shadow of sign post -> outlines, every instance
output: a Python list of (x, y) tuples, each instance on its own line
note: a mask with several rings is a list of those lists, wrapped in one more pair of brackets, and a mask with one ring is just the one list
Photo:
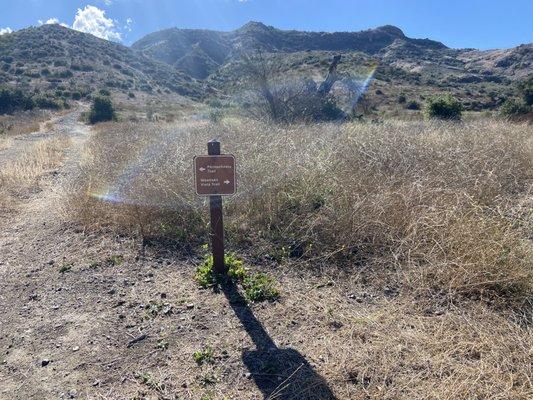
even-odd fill
[(289, 348), (285, 349), (279, 349), (247, 305), (245, 300), (238, 291), (236, 285), (232, 282), (227, 282), (220, 286), (231, 307), (256, 346), (256, 350), (250, 351), (244, 350), (242, 357), (244, 362), (257, 386), (263, 394), (265, 400), (332, 400), (336, 399), (326, 381), (321, 377), (298, 351)]

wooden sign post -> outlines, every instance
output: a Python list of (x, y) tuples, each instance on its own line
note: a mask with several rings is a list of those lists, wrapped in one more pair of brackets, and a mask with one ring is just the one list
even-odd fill
[(224, 234), (223, 221), (222, 196), (227, 195), (234, 195), (236, 188), (235, 159), (233, 155), (220, 155), (220, 141), (214, 140), (207, 143), (208, 152), (208, 156), (195, 156), (194, 161), (195, 179), (196, 193), (201, 196), (209, 196), (210, 204), (211, 236), (211, 242), (213, 258), (213, 267), (215, 272), (219, 274), (227, 274), (227, 268), (224, 262)]

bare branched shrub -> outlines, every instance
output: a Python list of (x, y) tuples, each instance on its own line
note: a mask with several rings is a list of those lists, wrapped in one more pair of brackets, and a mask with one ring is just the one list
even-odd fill
[(342, 119), (346, 117), (345, 113), (337, 106), (335, 98), (329, 93), (337, 79), (336, 66), (340, 60), (340, 56), (335, 57), (325, 80), (319, 85), (308, 77), (279, 75), (276, 70), (276, 66), (261, 51), (254, 54), (241, 53), (242, 69), (245, 78), (253, 89), (248, 102), (252, 105), (249, 110), (253, 117), (268, 118), (278, 122), (289, 123), (299, 121), (328, 121)]

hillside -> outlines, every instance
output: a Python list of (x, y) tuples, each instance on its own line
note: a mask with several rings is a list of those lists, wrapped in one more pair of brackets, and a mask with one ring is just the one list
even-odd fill
[(192, 79), (181, 72), (163, 63), (154, 60), (128, 47), (54, 24), (28, 28), (13, 33), (0, 36), (0, 84), (27, 90), (53, 93), (57, 97), (77, 99), (100, 89), (106, 89), (113, 92), (141, 92), (159, 94), (176, 94), (193, 97), (201, 96), (200, 86)]
[(280, 30), (257, 22), (251, 22), (234, 31), (226, 32), (172, 28), (150, 34), (133, 44), (133, 48), (199, 79), (205, 79), (222, 93), (237, 94), (243, 91), (241, 52), (254, 53), (260, 50), (275, 68), (278, 76), (285, 77), (306, 76), (318, 80), (322, 78), (333, 55), (341, 53), (344, 59), (338, 67), (346, 79), (362, 82), (375, 67), (373, 90), (367, 93), (367, 97), (375, 107), (384, 106), (390, 109), (401, 95), (412, 101), (423, 102), (425, 98), (437, 92), (450, 91), (462, 100), (467, 110), (495, 109), (500, 106), (506, 97), (514, 95), (516, 81), (522, 79), (531, 73), (533, 62), (533, 46), (529, 44), (510, 49), (483, 51), (472, 49), (452, 49), (435, 40), (409, 38), (397, 27), (389, 26), (358, 32), (305, 32)]
[[(359, 51), (374, 55), (396, 41), (401, 40), (417, 48), (446, 49), (442, 43), (429, 40), (419, 40), (407, 38), (400, 29), (392, 26), (385, 26), (370, 30), (359, 32), (315, 32), (285, 31), (257, 22), (251, 22), (236, 30), (229, 32), (173, 28), (150, 34), (133, 44), (132, 48), (140, 50), (154, 58), (183, 69), (197, 78), (204, 78), (225, 62), (237, 55), (241, 51), (251, 51), (260, 50), (264, 52), (275, 53), (279, 52), (290, 53), (302, 51), (337, 51), (348, 52)], [(194, 65), (183, 62), (192, 58), (196, 61)]]
[[(385, 63), (400, 67), (410, 71), (428, 71), (439, 67), (446, 70), (438, 72), (479, 74), (483, 76), (497, 75), (511, 78), (519, 78), (530, 72), (533, 59), (532, 45), (524, 45), (513, 49), (501, 50), (478, 51), (473, 49), (452, 49), (437, 41), (426, 39), (415, 39), (407, 37), (399, 28), (389, 25), (359, 32), (309, 32), (280, 30), (257, 22), (251, 22), (236, 30), (228, 32), (174, 28), (151, 33), (131, 46), (152, 57), (182, 69), (198, 78), (205, 78), (219, 66), (232, 59), (242, 51), (248, 52), (258, 50), (270, 53), (290, 53), (315, 51), (360, 52), (376, 57)], [(190, 63), (193, 58), (196, 63)]]

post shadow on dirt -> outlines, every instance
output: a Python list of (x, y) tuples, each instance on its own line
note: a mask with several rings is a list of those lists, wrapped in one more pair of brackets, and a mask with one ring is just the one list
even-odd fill
[(256, 346), (256, 351), (244, 350), (242, 357), (244, 362), (257, 386), (263, 394), (265, 400), (332, 400), (336, 399), (324, 378), (320, 376), (300, 353), (293, 349), (279, 349), (262, 325), (257, 319), (238, 290), (234, 282), (229, 281), (222, 284), (220, 288), (225, 295), (231, 307)]

